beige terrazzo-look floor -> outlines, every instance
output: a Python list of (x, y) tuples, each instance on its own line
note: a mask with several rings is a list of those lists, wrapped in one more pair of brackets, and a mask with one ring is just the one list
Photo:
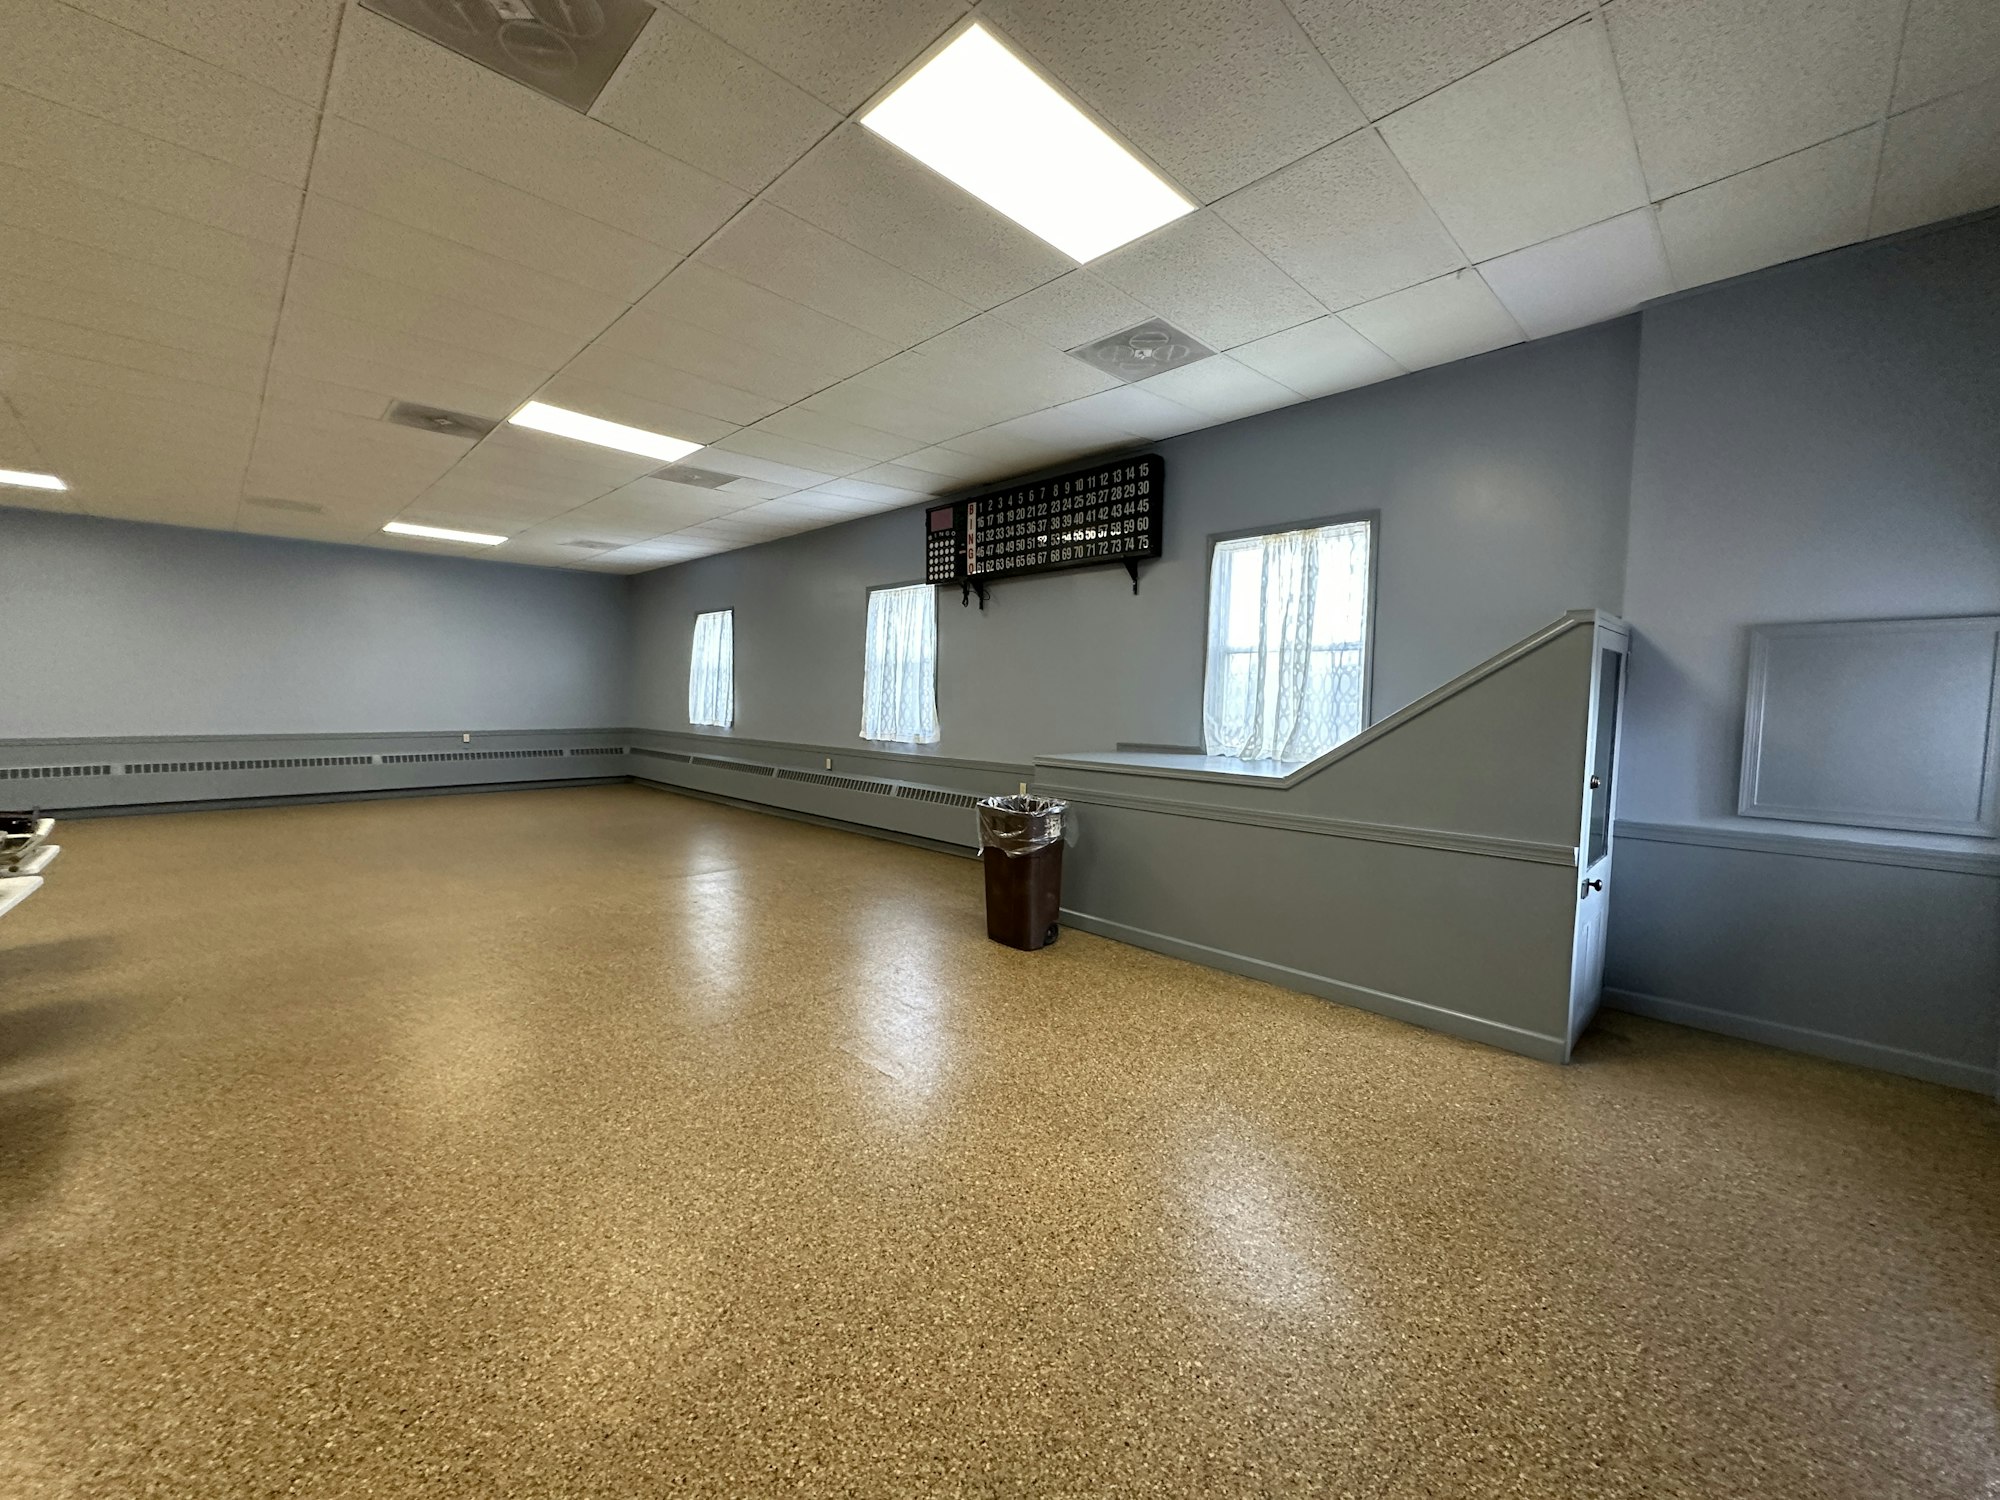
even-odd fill
[(1563, 1071), (1078, 934), (1032, 956), (986, 942), (974, 863), (630, 787), (67, 823), (51, 884), (0, 927), (0, 1496), (797, 1496), (1958, 1497), (1999, 1495), (2000, 1133), (1990, 1101), (1613, 1015)]

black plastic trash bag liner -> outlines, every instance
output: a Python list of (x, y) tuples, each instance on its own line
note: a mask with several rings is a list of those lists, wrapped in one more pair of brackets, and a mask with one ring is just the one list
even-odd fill
[(1062, 841), (1067, 803), (1030, 795), (1011, 795), (984, 799), (978, 805), (981, 848), (998, 850), (1007, 855), (1026, 855)]

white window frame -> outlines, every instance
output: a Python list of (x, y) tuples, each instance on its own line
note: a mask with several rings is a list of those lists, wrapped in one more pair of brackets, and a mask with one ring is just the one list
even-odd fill
[[(898, 744), (935, 744), (940, 738), (937, 699), (938, 657), (936, 587), (926, 583), (870, 587), (864, 624), (862, 725), (859, 737), (872, 742)], [(907, 605), (914, 611), (921, 599), (924, 624), (914, 643), (898, 641), (888, 633), (897, 624), (888, 614)]]
[[(1216, 555), (1226, 545), (1338, 527), (1365, 527), (1367, 555), (1360, 662), (1360, 717), (1353, 734), (1373, 723), (1372, 692), (1380, 549), (1380, 512), (1367, 511), (1215, 534), (1209, 537), (1203, 618), (1202, 747), (1205, 754), (1229, 754), (1211, 749), (1210, 723), (1211, 697), (1217, 682), (1213, 659)], [(1352, 650), (1357, 643), (1337, 642), (1326, 648), (1313, 648), (1314, 655)], [(1289, 763), (1317, 758), (1334, 746), (1327, 746)], [(1274, 759), (1278, 757), (1240, 757), (1248, 759)]]
[[(688, 699), (688, 721), (691, 726), (727, 729), (733, 725), (735, 703), (733, 661), (733, 609), (700, 612), (695, 615), (691, 636)], [(713, 657), (704, 659), (704, 621), (720, 620), (720, 651)], [(715, 707), (718, 679), (720, 707)], [(719, 712), (720, 717), (704, 717)]]

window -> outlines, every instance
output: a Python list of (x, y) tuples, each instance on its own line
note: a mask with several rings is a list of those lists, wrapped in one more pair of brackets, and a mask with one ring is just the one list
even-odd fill
[(940, 738), (936, 699), (937, 648), (935, 591), (929, 584), (871, 590), (868, 599), (864, 670), (863, 739), (915, 743), (934, 743)]
[(727, 728), (733, 723), (733, 611), (725, 610), (696, 615), (691, 653), (688, 695), (688, 716), (690, 724)]
[(1245, 759), (1312, 760), (1366, 726), (1373, 521), (1364, 519), (1217, 542), (1212, 555), (1204, 697), (1204, 740), (1207, 754)]

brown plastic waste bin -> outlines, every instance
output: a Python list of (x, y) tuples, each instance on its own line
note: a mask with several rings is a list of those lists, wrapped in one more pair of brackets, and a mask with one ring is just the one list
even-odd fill
[(1062, 835), (1066, 804), (1029, 796), (989, 798), (978, 804), (989, 939), (1020, 949), (1036, 951), (1058, 937), (1063, 846)]

